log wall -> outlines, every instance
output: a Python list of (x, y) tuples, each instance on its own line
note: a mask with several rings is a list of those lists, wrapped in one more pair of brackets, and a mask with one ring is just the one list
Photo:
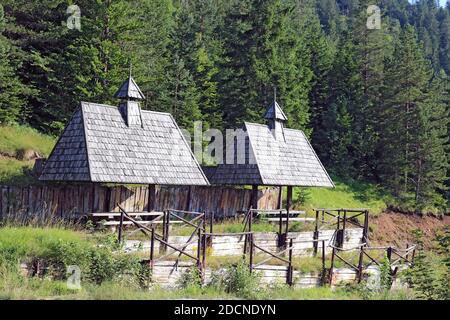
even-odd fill
[[(89, 213), (118, 211), (117, 202), (126, 210), (131, 212), (146, 211), (148, 207), (148, 186), (117, 186), (109, 187), (96, 184), (88, 184), (66, 185), (50, 184), (22, 187), (0, 186), (0, 217), (9, 217), (18, 215), (67, 218), (77, 218)], [(242, 188), (222, 187), (200, 187), (172, 186), (170, 187), (156, 187), (156, 197), (155, 210), (173, 209), (206, 212), (214, 212), (216, 216), (232, 216), (239, 210), (245, 210), (250, 206), (251, 196), (251, 190)], [(268, 188), (260, 189), (259, 194), (258, 206), (262, 209), (273, 209), (277, 207), (278, 189)]]

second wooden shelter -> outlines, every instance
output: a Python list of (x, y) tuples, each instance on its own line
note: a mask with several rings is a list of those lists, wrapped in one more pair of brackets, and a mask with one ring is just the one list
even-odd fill
[[(247, 134), (245, 141), (245, 161), (236, 161), (239, 157), (235, 155), (233, 163), (220, 164), (214, 167), (204, 167), (205, 174), (212, 185), (252, 185), (253, 194), (251, 207), (257, 210), (258, 186), (275, 186), (280, 188), (280, 195), (279, 204), (281, 204), (282, 187), (287, 187), (287, 199), (286, 204), (287, 218), (292, 204), (292, 194), (294, 186), (307, 187), (334, 187), (334, 184), (308, 140), (304, 133), (300, 130), (285, 128), (287, 118), (275, 99), (269, 107), (264, 117), (267, 121), (266, 125), (244, 122), (244, 130)], [(236, 150), (243, 149), (237, 145), (236, 138), (230, 146)]]

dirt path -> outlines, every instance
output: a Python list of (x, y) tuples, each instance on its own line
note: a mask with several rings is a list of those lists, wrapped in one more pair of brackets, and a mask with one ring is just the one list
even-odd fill
[(445, 226), (450, 227), (450, 216), (445, 216), (440, 218), (429, 216), (421, 216), (409, 214), (405, 214), (394, 212), (387, 212), (371, 219), (370, 224), (369, 239), (371, 240), (371, 244), (384, 245), (394, 245), (400, 247), (405, 247), (409, 243), (413, 242), (412, 230), (419, 229), (424, 233), (424, 243), (427, 248), (433, 245), (433, 240), (438, 232), (444, 229)]

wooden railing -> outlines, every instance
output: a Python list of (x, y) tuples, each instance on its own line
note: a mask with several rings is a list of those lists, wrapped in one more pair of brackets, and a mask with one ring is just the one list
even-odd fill
[[(118, 230), (118, 240), (121, 244), (124, 240), (123, 235), (123, 222), (127, 220), (132, 222), (135, 227), (150, 238), (150, 250), (149, 265), (152, 270), (155, 263), (162, 260), (175, 253), (179, 253), (173, 266), (176, 268), (182, 255), (194, 260), (203, 278), (206, 254), (205, 219), (206, 215), (204, 213), (176, 210), (165, 210), (163, 214), (151, 221), (159, 220), (163, 217), (163, 234), (161, 235), (155, 231), (155, 227), (150, 223), (151, 227), (149, 227), (131, 217), (119, 204), (120, 214), (120, 222)], [(187, 225), (195, 228), (186, 242), (182, 246), (177, 247), (169, 243), (169, 225), (175, 221), (171, 221), (171, 217), (175, 217), (179, 221)], [(193, 255), (186, 250), (189, 245), (194, 243), (197, 243), (197, 251), (196, 256)], [(160, 242), (160, 247), (163, 254), (157, 258), (155, 258), (155, 243)], [(193, 219), (189, 220), (179, 216), (181, 214), (185, 214), (196, 215)], [(172, 249), (173, 250), (167, 253), (167, 248)], [(194, 240), (195, 235), (197, 235), (197, 239)], [(199, 224), (194, 224), (197, 220)]]

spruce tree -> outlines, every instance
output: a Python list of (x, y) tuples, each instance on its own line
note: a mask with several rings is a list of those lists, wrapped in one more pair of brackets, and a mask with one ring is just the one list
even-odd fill
[(408, 196), (409, 193), (415, 196), (409, 198), (415, 207), (419, 208), (430, 201), (437, 189), (442, 189), (448, 165), (445, 149), (448, 118), (436, 83), (430, 88), (429, 83), (431, 72), (430, 68), (423, 55), (422, 50), (417, 40), (413, 27), (408, 26), (402, 33), (395, 49), (394, 55), (389, 64), (387, 80), (387, 93), (384, 114), (384, 129), (382, 133), (383, 149), (382, 157), (383, 161), (382, 171), (385, 183), (398, 195)]
[(450, 159), (448, 151), (449, 149), (449, 138), (447, 129), (449, 124), (449, 114), (448, 105), (444, 95), (448, 80), (441, 74), (432, 81), (427, 90), (427, 96), (425, 102), (419, 106), (418, 125), (418, 131), (416, 134), (416, 140), (414, 144), (412, 157), (413, 169), (411, 176), (414, 188), (415, 202), (419, 209), (424, 209), (438, 207), (445, 209), (446, 204), (442, 196), (446, 189), (445, 182), (448, 178), (449, 163)]
[(12, 44), (3, 34), (6, 24), (3, 7), (4, 6), (0, 5), (0, 125), (9, 124), (25, 120), (23, 116), (25, 100), (23, 95), (26, 95), (26, 88), (20, 81), (15, 74), (16, 70), (13, 66), (13, 61), (15, 61), (12, 56)]
[(366, 9), (373, 2), (367, 1), (361, 1), (359, 7), (359, 13), (356, 18), (351, 30), (354, 47), (354, 55), (357, 71), (352, 100), (349, 106), (349, 111), (353, 119), (353, 126), (352, 130), (353, 138), (353, 160), (354, 176), (375, 179), (378, 165), (378, 157), (376, 153), (377, 147), (379, 142), (378, 138), (380, 107), (382, 104), (382, 93), (384, 82), (384, 62), (387, 54), (385, 49), (389, 44), (389, 40), (386, 34), (387, 30), (387, 24), (385, 19), (381, 29), (369, 29), (367, 26), (368, 15)]
[[(219, 65), (221, 70), (218, 89), (219, 97), (219, 102), (223, 110), (223, 117), (224, 127), (230, 128), (242, 123), (246, 120), (250, 120), (260, 114), (261, 109), (255, 102), (258, 94), (254, 87), (254, 83), (256, 75), (251, 62), (251, 57), (255, 49), (255, 41), (252, 11), (253, 7), (253, 0), (244, 0), (242, 1), (233, 1), (230, 10), (226, 13), (223, 26), (217, 31), (222, 34), (223, 40), (223, 53)], [(250, 116), (253, 111), (253, 117)]]

